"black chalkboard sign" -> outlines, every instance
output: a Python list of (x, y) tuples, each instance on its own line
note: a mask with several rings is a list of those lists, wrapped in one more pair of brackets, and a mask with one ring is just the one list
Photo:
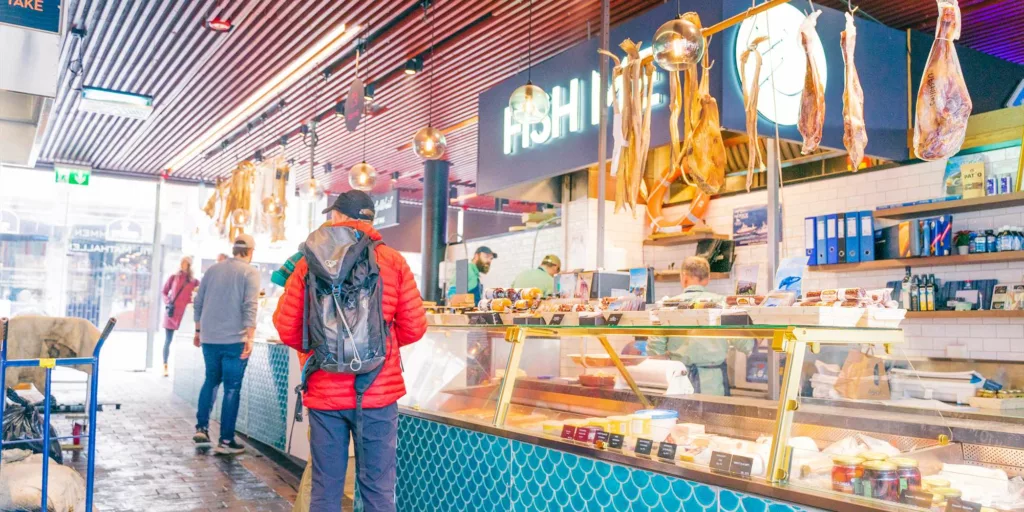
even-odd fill
[(610, 449), (618, 450), (622, 449), (624, 444), (625, 436), (621, 434), (610, 434), (609, 436), (608, 445)]
[(652, 452), (653, 445), (653, 441), (649, 439), (639, 438), (636, 443), (635, 448), (635, 453), (638, 455), (650, 456)]
[(733, 475), (743, 478), (750, 478), (753, 464), (753, 459), (750, 457), (741, 456), (737, 455), (733, 455), (731, 460), (729, 472)]
[(555, 326), (562, 325), (565, 315), (560, 313), (559, 314), (555, 314), (553, 315), (549, 325)]
[(610, 434), (603, 430), (601, 430), (596, 433), (594, 443), (598, 448), (603, 448), (607, 446), (609, 440)]
[(909, 489), (905, 489), (901, 492), (900, 499), (901, 503), (915, 506), (926, 509), (930, 509), (932, 505), (934, 496), (931, 492), (927, 492)]
[(677, 448), (676, 444), (666, 442), (662, 442), (659, 446), (658, 454), (658, 458), (667, 461), (674, 461), (676, 456)]
[(729, 474), (732, 461), (732, 454), (723, 452), (713, 451), (710, 462), (710, 467), (713, 472), (724, 474)]
[(948, 498), (947, 503), (946, 512), (980, 512), (981, 508), (981, 504), (965, 501), (959, 498)]
[(607, 320), (607, 325), (614, 326), (618, 326), (624, 314), (620, 313), (613, 313), (608, 315)]

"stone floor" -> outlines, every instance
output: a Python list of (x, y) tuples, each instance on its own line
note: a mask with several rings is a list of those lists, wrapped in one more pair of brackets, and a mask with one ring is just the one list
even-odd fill
[[(216, 456), (206, 450), (199, 450), (191, 443), (195, 420), (194, 409), (173, 395), (170, 380), (151, 373), (128, 372), (108, 370), (100, 378), (100, 403), (121, 403), (120, 411), (108, 405), (98, 418), (95, 499), (98, 509), (105, 511), (207, 511), (216, 510), (239, 511), (290, 511), (299, 481), (294, 465), (278, 463), (250, 447), (246, 454), (233, 457)], [(71, 389), (82, 385), (63, 383), (54, 385), (54, 393), (61, 402)], [(67, 417), (54, 422), (64, 435), (66, 431)], [(85, 459), (81, 457), (73, 465), (85, 474)], [(220, 428), (215, 423), (211, 429), (215, 434)]]

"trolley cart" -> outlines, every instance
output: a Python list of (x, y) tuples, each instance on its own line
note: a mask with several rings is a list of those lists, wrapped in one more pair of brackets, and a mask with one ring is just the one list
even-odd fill
[[(116, 318), (109, 319), (98, 340), (91, 357), (86, 357), (51, 359), (33, 359), (7, 360), (8, 318), (0, 318), (0, 385), (6, 386), (6, 373), (8, 367), (28, 367), (37, 366), (45, 368), (45, 377), (43, 429), (43, 439), (22, 440), (6, 442), (0, 439), (0, 450), (9, 446), (41, 441), (43, 446), (41, 511), (47, 511), (49, 464), (49, 445), (52, 440), (62, 441), (76, 439), (75, 435), (54, 438), (50, 437), (51, 399), (50, 394), (52, 371), (56, 366), (92, 365), (89, 394), (87, 398), (88, 412), (88, 432), (86, 490), (86, 511), (93, 511), (93, 493), (94, 487), (96, 424), (98, 401), (99, 356), (103, 345), (116, 324)], [(0, 399), (0, 420), (3, 416), (6, 400)]]

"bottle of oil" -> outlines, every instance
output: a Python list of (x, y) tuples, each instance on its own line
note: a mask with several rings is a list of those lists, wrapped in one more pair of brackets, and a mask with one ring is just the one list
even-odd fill
[(918, 276), (913, 276), (911, 280), (910, 293), (910, 311), (920, 311), (920, 288)]
[(929, 274), (927, 277), (925, 289), (925, 296), (926, 300), (923, 309), (926, 311), (935, 311), (936, 284), (934, 274)]

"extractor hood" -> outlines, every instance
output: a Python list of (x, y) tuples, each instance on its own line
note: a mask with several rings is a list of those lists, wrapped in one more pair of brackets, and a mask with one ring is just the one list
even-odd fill
[(60, 34), (28, 29), (0, 23), (0, 106), (0, 163), (34, 167), (48, 122), (53, 99), (56, 94), (60, 49)]

